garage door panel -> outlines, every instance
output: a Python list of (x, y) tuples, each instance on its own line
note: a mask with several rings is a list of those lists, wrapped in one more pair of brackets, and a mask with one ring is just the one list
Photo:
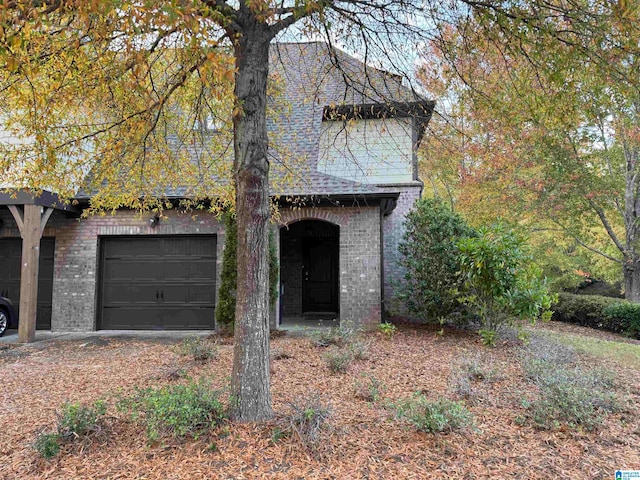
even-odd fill
[(147, 285), (136, 283), (110, 283), (104, 285), (103, 294), (103, 302), (106, 307), (117, 305), (136, 304), (149, 304), (154, 305), (157, 303), (160, 289), (155, 285)]
[[(55, 239), (50, 237), (41, 238), (40, 249), (38, 293), (38, 301), (36, 315), (36, 329), (51, 329), (52, 294), (55, 244)], [(21, 268), (22, 248), (22, 240), (18, 238), (5, 238), (0, 240), (0, 292), (4, 293), (13, 301), (19, 318), (19, 307)]]
[(136, 308), (128, 307), (126, 308), (105, 308), (103, 312), (103, 322), (108, 324), (110, 329), (118, 329), (122, 330), (137, 329), (187, 330), (192, 329), (209, 329), (214, 327), (214, 307), (200, 308), (191, 308), (187, 310), (176, 308), (165, 308), (158, 312), (143, 308)]
[(130, 237), (122, 238), (115, 238), (111, 237), (108, 242), (103, 244), (103, 250), (105, 258), (141, 258), (148, 257), (152, 258), (158, 255), (158, 250), (162, 250), (163, 239), (154, 237), (147, 238), (141, 237), (132, 242)]
[(216, 280), (216, 237), (211, 235), (198, 236), (106, 237), (101, 238), (101, 310), (99, 324), (102, 329), (198, 329), (214, 327)]
[(215, 271), (215, 259), (210, 261), (203, 261), (190, 264), (189, 279), (211, 279), (211, 273)]
[(211, 288), (210, 284), (185, 284), (167, 285), (162, 287), (162, 296), (161, 303), (166, 305), (173, 304), (187, 303), (191, 305), (213, 305), (215, 301), (215, 290)]
[(105, 277), (113, 281), (132, 281), (130, 280), (142, 281), (146, 280), (148, 281), (162, 278), (164, 270), (163, 264), (159, 263), (158, 258), (149, 259), (147, 260), (131, 259), (127, 260), (118, 258), (107, 261), (104, 268)]

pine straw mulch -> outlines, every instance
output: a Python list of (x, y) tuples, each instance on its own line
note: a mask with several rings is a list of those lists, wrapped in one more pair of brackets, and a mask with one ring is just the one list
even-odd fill
[[(98, 342), (58, 341), (44, 347), (21, 346), (0, 352), (0, 479), (232, 479), (259, 478), (288, 479), (330, 479), (524, 478), (535, 479), (570, 478), (611, 479), (616, 468), (640, 468), (639, 372), (618, 365), (615, 371), (628, 403), (624, 412), (610, 416), (599, 431), (590, 433), (567, 429), (540, 430), (516, 420), (525, 415), (521, 400), (535, 396), (535, 390), (525, 378), (518, 360), (518, 345), (502, 344), (492, 349), (481, 346), (475, 334), (453, 331), (441, 337), (426, 328), (403, 328), (390, 340), (370, 334), (370, 358), (352, 363), (346, 374), (330, 374), (322, 356), (327, 350), (311, 346), (308, 338), (273, 338), (272, 349), (280, 353), (273, 363), (272, 386), (274, 411), (285, 415), (291, 403), (318, 393), (333, 408), (329, 424), (317, 446), (308, 449), (293, 437), (272, 440), (277, 420), (265, 425), (228, 424), (206, 438), (148, 446), (143, 429), (125, 420), (113, 407), (117, 396), (140, 387), (170, 383), (181, 368), (193, 377), (210, 376), (221, 386), (227, 383), (231, 369), (232, 345), (220, 344), (218, 359), (203, 365), (178, 356), (169, 345), (155, 342), (114, 339)], [(476, 398), (468, 405), (475, 418), (475, 428), (444, 434), (419, 433), (393, 419), (381, 402), (370, 403), (355, 396), (354, 383), (371, 374), (386, 386), (382, 396), (393, 401), (420, 391), (431, 397), (445, 396), (456, 399), (452, 379), (464, 358), (479, 360), (496, 372), (492, 381), (478, 384)], [(109, 401), (109, 417), (93, 437), (63, 447), (59, 456), (49, 461), (40, 458), (32, 448), (35, 435), (54, 426), (56, 409), (65, 401), (90, 403), (98, 399)]]

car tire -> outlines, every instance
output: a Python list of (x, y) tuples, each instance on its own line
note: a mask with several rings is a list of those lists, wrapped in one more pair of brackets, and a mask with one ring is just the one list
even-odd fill
[(9, 321), (9, 315), (7, 311), (4, 308), (0, 307), (0, 337), (3, 336), (6, 331), (8, 327)]

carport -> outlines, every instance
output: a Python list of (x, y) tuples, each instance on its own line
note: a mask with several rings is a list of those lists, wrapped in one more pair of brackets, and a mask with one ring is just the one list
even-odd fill
[(16, 222), (22, 241), (22, 247), (19, 308), (20, 312), (20, 318), (18, 334), (19, 341), (23, 343), (29, 343), (35, 340), (38, 286), (38, 270), (40, 255), (40, 242), (46, 225), (54, 210), (66, 211), (74, 215), (79, 215), (79, 209), (60, 200), (57, 194), (45, 191), (14, 190), (0, 190), (0, 206), (7, 206)]

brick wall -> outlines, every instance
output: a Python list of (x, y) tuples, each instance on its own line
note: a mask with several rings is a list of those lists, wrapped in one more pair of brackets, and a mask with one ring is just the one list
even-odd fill
[[(97, 302), (99, 237), (105, 235), (160, 235), (183, 234), (217, 234), (217, 274), (220, 275), (224, 240), (223, 226), (211, 214), (199, 212), (197, 216), (171, 211), (165, 212), (166, 216), (155, 229), (149, 227), (150, 213), (140, 216), (137, 212), (122, 210), (113, 215), (95, 216), (84, 219), (67, 218), (63, 212), (54, 212), (43, 235), (55, 237), (52, 327), (53, 331), (95, 331)], [(340, 226), (339, 253), (339, 287), (340, 317), (373, 328), (381, 320), (380, 220), (379, 207), (328, 207), (324, 208), (306, 208), (281, 211), (280, 225), (286, 225), (304, 219), (324, 220)], [(19, 237), (19, 232), (8, 209), (0, 209), (0, 217), (5, 222), (0, 232), (1, 237)], [(276, 243), (279, 247), (279, 228), (275, 227)], [(275, 325), (275, 315), (272, 315), (272, 325)], [(279, 304), (272, 311), (279, 312)]]
[(339, 294), (340, 316), (342, 320), (350, 320), (369, 329), (373, 329), (381, 320), (380, 220), (379, 207), (327, 207), (323, 208), (304, 208), (281, 211), (280, 224), (284, 226), (302, 220), (323, 220), (339, 226)]
[(394, 287), (402, 277), (404, 272), (398, 263), (399, 257), (398, 246), (401, 241), (405, 231), (405, 222), (406, 216), (416, 202), (420, 198), (422, 191), (422, 185), (419, 181), (415, 183), (384, 187), (386, 190), (400, 192), (396, 207), (391, 214), (385, 217), (383, 223), (384, 247), (384, 300), (385, 310), (389, 310), (393, 308), (393, 303)]

